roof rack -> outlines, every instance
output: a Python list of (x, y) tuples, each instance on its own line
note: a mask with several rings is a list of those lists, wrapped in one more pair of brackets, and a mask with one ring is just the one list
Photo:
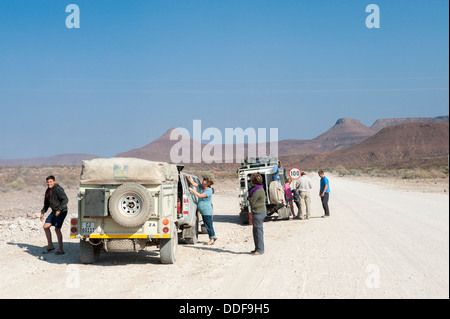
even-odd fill
[(277, 165), (278, 167), (279, 163), (278, 158), (273, 156), (267, 156), (265, 157), (247, 158), (241, 161), (241, 168), (248, 168), (265, 167)]

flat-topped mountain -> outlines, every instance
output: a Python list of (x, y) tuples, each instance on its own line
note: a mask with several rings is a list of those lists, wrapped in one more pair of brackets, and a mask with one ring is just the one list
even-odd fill
[(370, 127), (375, 133), (386, 127), (391, 126), (402, 124), (410, 123), (425, 122), (449, 122), (449, 116), (439, 116), (434, 118), (428, 117), (422, 117), (402, 118), (384, 119), (380, 119), (376, 120), (372, 126)]
[(437, 162), (447, 163), (449, 151), (449, 123), (426, 122), (424, 123), (410, 123), (386, 127), (377, 133), (358, 144), (347, 148), (338, 150), (306, 155), (292, 156), (286, 156), (281, 159), (288, 165), (297, 165), (305, 169), (327, 168), (341, 166), (356, 168), (362, 167), (381, 166), (396, 166), (400, 163), (409, 161), (424, 162), (428, 161), (430, 166)]

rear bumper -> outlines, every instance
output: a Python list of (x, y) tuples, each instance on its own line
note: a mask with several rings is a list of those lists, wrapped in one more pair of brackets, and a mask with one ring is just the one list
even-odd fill
[(160, 234), (150, 235), (135, 235), (117, 234), (109, 235), (101, 234), (103, 235), (96, 234), (92, 234), (88, 236), (80, 235), (71, 235), (71, 238), (81, 238), (102, 239), (155, 239), (166, 238), (170, 238), (169, 234), (158, 235)]

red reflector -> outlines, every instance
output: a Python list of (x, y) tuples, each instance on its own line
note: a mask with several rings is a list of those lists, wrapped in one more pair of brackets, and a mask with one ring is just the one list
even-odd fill
[(71, 230), (72, 233), (77, 233), (77, 227), (72, 227)]
[(77, 219), (72, 219), (71, 222), (72, 225), (77, 225)]
[(163, 230), (164, 233), (168, 233), (169, 232), (169, 228), (168, 227), (164, 227)]

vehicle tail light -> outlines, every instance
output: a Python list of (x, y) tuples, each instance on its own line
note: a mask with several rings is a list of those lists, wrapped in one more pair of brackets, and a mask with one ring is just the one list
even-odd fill
[(164, 233), (168, 233), (169, 231), (169, 227), (164, 227), (163, 230)]
[(183, 214), (189, 214), (189, 201), (186, 195), (183, 195)]
[(78, 231), (78, 219), (76, 218), (72, 218), (70, 222), (70, 223), (72, 227), (70, 229), (71, 235), (76, 235)]
[(169, 219), (164, 219), (163, 222), (163, 224), (167, 226), (167, 224), (168, 226), (170, 222)]

